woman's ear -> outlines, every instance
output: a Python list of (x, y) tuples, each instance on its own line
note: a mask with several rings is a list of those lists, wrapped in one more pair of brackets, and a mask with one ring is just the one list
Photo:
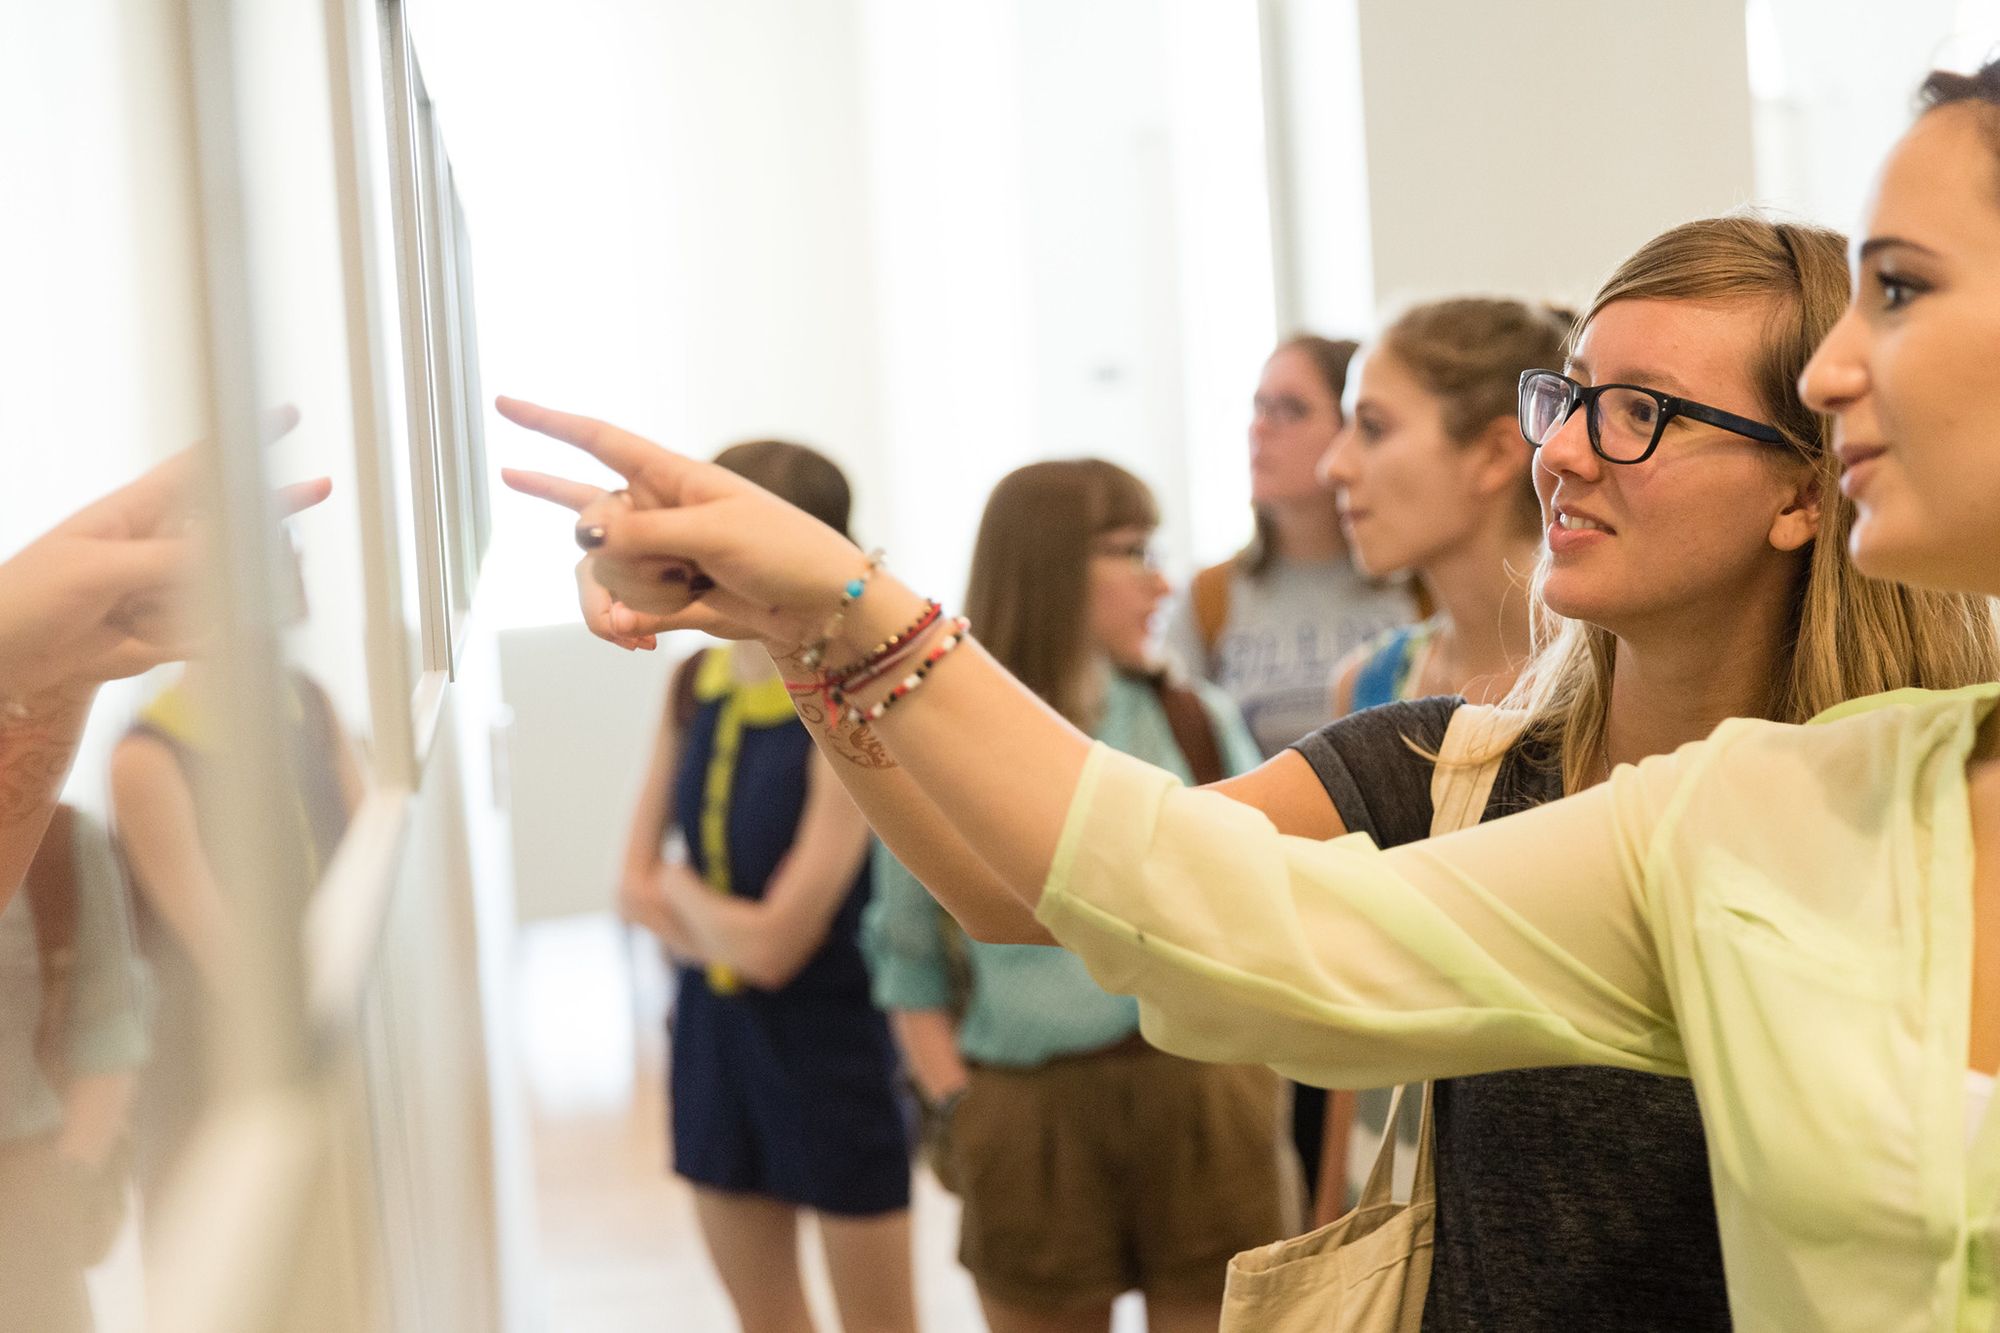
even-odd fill
[(1483, 495), (1500, 494), (1519, 487), (1532, 461), (1532, 452), (1521, 435), (1517, 420), (1512, 414), (1493, 418), (1464, 446), (1477, 455), (1476, 474), (1479, 489)]
[(1815, 470), (1801, 468), (1797, 484), (1784, 505), (1773, 518), (1768, 539), (1774, 549), (1788, 552), (1802, 549), (1819, 534), (1824, 490), (1823, 479)]

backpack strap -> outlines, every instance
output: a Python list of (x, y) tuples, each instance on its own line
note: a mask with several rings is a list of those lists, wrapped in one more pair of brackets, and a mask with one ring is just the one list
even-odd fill
[[(1236, 564), (1234, 560), (1200, 570), (1191, 581), (1190, 595), (1196, 627), (1205, 653), (1212, 656), (1229, 615), (1231, 590)], [(1191, 669), (1206, 664), (1188, 664)]]
[(41, 1006), (34, 1042), (35, 1059), (52, 1085), (61, 1089), (67, 1082), (67, 1039), (77, 953), (79, 905), (74, 860), (75, 813), (70, 807), (58, 804), (22, 885), (30, 904), (40, 969)]
[(1220, 781), (1226, 776), (1221, 752), (1210, 717), (1198, 694), (1191, 688), (1170, 683), (1163, 674), (1151, 680), (1178, 748), (1186, 762), (1196, 785), (1206, 785)]

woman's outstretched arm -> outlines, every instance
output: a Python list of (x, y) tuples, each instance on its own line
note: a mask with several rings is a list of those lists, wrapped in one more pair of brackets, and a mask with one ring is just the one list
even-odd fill
[[(1607, 1063), (1674, 1073), (1684, 1068), (1644, 907), (1640, 849), (1676, 771), (1669, 760), (1583, 797), (1420, 846), (1381, 853), (1363, 838), (1322, 842), (1283, 835), (1263, 813), (1091, 744), (971, 643), (942, 659), (917, 690), (868, 729), (841, 723), (831, 739), (853, 758), (877, 743), (983, 863), (1111, 988), (1140, 996), (1155, 1044), (1204, 1058), (1269, 1062), (1308, 1081), (1356, 1086), (1535, 1064)], [(855, 660), (915, 619), (924, 601), (884, 572), (839, 616), (842, 586), (864, 574), (866, 560), (842, 537), (730, 473), (676, 456), (604, 424), (503, 401), (513, 419), (576, 443), (625, 475), (630, 489), (584, 506), (578, 536), (607, 595), (665, 628), (697, 628), (760, 640), (797, 671), (804, 646), (829, 635), (828, 661)]]
[[(585, 620), (602, 637), (622, 644), (677, 627), (696, 627), (728, 637), (763, 637), (793, 687), (800, 715), (876, 833), (974, 937), (995, 942), (1048, 943), (1052, 939), (1031, 912), (1076, 772), (1091, 742), (971, 644), (941, 665), (926, 684), (924, 704), (951, 699), (951, 713), (930, 730), (934, 736), (966, 728), (943, 765), (918, 758), (915, 771), (904, 762), (935, 744), (921, 731), (892, 743), (890, 732), (923, 709), (895, 708), (876, 726), (843, 722), (811, 688), (818, 677), (798, 659), (800, 637), (786, 638), (785, 618), (718, 588), (703, 597), (717, 605), (689, 605), (683, 564), (660, 559), (643, 544), (653, 537), (625, 527), (651, 516), (636, 506), (688, 481), (660, 465), (672, 456), (609, 426), (503, 400), (503, 410), (530, 426), (578, 443), (587, 435), (614, 467), (632, 468), (632, 501), (607, 496), (602, 489), (542, 474), (508, 471), (510, 486), (586, 514), (580, 532), (606, 516), (620, 521), (616, 546), (601, 546), (579, 564)], [(852, 544), (738, 478), (686, 463), (695, 491), (712, 482), (725, 513), (711, 516), (716, 534), (728, 536), (735, 521), (772, 534), (773, 542), (743, 557), (752, 561), (775, 557), (779, 538), (818, 548), (814, 559), (839, 573), (818, 580), (829, 586), (805, 589), (807, 601), (832, 605), (845, 575), (866, 565)], [(1302, 758), (1288, 753), (1216, 789), (1259, 806), (1284, 831), (1324, 839), (1344, 832), (1323, 788)], [(855, 657), (913, 620), (924, 601), (888, 575), (880, 575), (842, 621), (843, 644), (829, 648), (831, 661)], [(961, 824), (973, 807), (986, 803), (987, 787), (1040, 792), (1039, 811), (988, 809), (984, 845)], [(1043, 823), (1039, 861), (1034, 840), (1019, 842), (1017, 818)], [(994, 865), (976, 848), (1005, 844), (1020, 852)], [(622, 599), (603, 586), (600, 573), (625, 584)], [(794, 613), (790, 633), (799, 635), (805, 623)]]

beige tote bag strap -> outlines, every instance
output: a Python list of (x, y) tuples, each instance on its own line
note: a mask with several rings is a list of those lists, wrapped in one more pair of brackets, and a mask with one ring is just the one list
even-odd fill
[[(1431, 783), (1433, 818), (1430, 832), (1433, 837), (1475, 826), (1481, 819), (1506, 752), (1528, 721), (1524, 710), (1465, 704), (1455, 710), (1440, 748)], [(1478, 762), (1469, 762), (1477, 756), (1486, 756)]]
[[(1384, 1133), (1373, 1164), (1358, 1198), (1357, 1209), (1365, 1209), (1373, 1205), (1387, 1205), (1393, 1201), (1393, 1186), (1397, 1153), (1397, 1136), (1395, 1128), (1408, 1084), (1395, 1088), (1388, 1110)], [(1428, 1136), (1428, 1084), (1425, 1088), (1426, 1119), (1423, 1134)], [(1419, 1173), (1426, 1173), (1426, 1167), (1420, 1162)]]
[[(1430, 836), (1436, 837), (1479, 824), (1505, 755), (1527, 720), (1526, 711), (1465, 703), (1454, 712), (1441, 746), (1432, 781), (1433, 817)], [(1412, 1203), (1435, 1200), (1433, 1157), (1433, 1088), (1427, 1081), (1423, 1086), (1416, 1166), (1411, 1192)], [(1362, 1198), (1367, 1203), (1380, 1178), (1380, 1201), (1388, 1201), (1394, 1163), (1397, 1115), (1408, 1084), (1394, 1093), (1383, 1143)], [(1473, 756), (1486, 757), (1470, 763)]]
[(1434, 1202), (1436, 1194), (1433, 1165), (1434, 1147), (1434, 1132), (1433, 1109), (1434, 1085), (1426, 1081), (1423, 1088), (1419, 1135), (1416, 1147), (1417, 1159), (1411, 1191), (1411, 1203), (1417, 1204)]

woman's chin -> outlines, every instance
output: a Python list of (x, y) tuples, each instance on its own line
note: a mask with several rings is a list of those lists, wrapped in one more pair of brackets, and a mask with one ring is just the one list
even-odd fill
[(1856, 568), (1867, 577), (1942, 592), (1974, 592), (2000, 597), (2000, 547), (1956, 539), (1941, 542), (1911, 534), (1899, 525), (1862, 513), (1849, 533), (1848, 548)]
[(1928, 583), (1936, 577), (1938, 565), (1950, 566), (1958, 563), (1967, 545), (1959, 541), (1934, 542), (1924, 540), (1906, 523), (1899, 523), (1878, 508), (1859, 507), (1848, 537), (1848, 549), (1856, 567), (1870, 578), (1913, 583)]

